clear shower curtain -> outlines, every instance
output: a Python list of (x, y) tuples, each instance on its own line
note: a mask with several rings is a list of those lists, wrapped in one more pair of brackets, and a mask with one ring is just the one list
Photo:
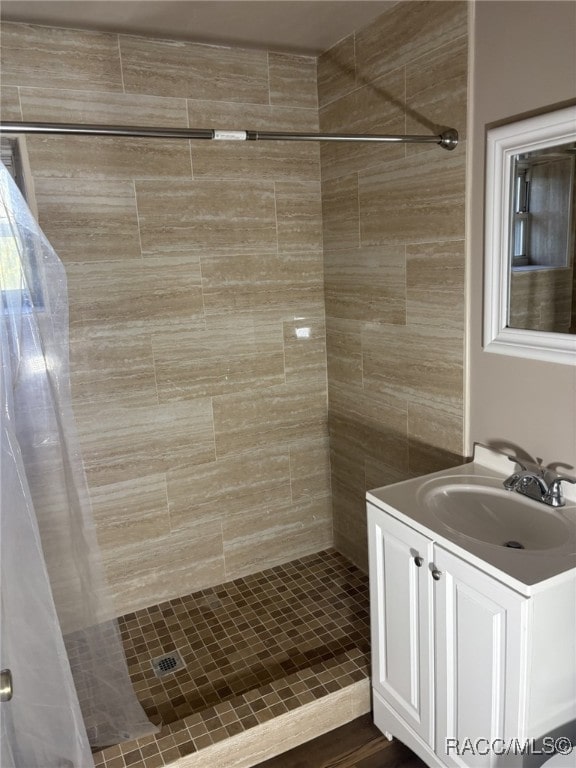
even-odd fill
[(0, 164), (0, 379), (1, 441), (0, 558), (1, 586), (0, 664), (11, 669), (14, 680), (13, 700), (0, 704), (1, 768), (86, 768), (93, 765), (90, 746), (104, 746), (158, 731), (146, 717), (132, 690), (120, 636), (105, 584), (71, 406), (68, 359), (68, 315), (66, 281), (62, 264), (39, 228), (6, 168)]

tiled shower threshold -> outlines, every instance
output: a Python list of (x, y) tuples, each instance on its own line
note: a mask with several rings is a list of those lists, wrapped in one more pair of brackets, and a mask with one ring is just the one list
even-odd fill
[[(131, 677), (139, 699), (151, 720), (162, 727), (158, 734), (111, 747), (94, 754), (96, 766), (107, 768), (158, 768), (167, 764), (183, 768), (246, 768), (351, 720), (370, 709), (368, 577), (337, 552), (329, 550), (127, 615), (119, 620)], [(185, 666), (159, 679), (153, 670), (152, 660), (166, 656), (168, 667), (181, 657)]]

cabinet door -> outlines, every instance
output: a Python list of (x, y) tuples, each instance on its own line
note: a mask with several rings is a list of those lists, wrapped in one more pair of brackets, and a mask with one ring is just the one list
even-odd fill
[(430, 611), (431, 581), (428, 565), (432, 555), (432, 544), (429, 539), (395, 519), (370, 505), (368, 514), (369, 530), (372, 648), (372, 675), (374, 688), (390, 706), (426, 743), (431, 743), (432, 735), (431, 677), (433, 670)]
[(522, 740), (526, 736), (522, 732), (524, 717), (521, 709), (522, 673), (526, 663), (526, 643), (527, 599), (476, 568), (436, 545), (434, 549), (434, 566), (441, 574), (435, 583), (436, 701), (436, 754), (449, 766), (473, 766), (477, 768), (521, 764), (521, 760), (499, 754), (514, 739)]

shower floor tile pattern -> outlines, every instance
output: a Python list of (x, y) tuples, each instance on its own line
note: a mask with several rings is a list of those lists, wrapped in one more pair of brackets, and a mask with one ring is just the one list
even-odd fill
[[(95, 755), (96, 765), (108, 768), (156, 768), (369, 676), (369, 613), (367, 576), (334, 550), (329, 550), (129, 614), (118, 619), (135, 692), (151, 720), (162, 727), (157, 735), (105, 749)], [(178, 651), (186, 666), (160, 679), (155, 675), (151, 660)]]

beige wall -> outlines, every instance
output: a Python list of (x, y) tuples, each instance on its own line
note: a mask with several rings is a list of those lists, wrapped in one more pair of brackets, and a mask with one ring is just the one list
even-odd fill
[[(28, 140), (41, 225), (65, 264), (69, 280), (74, 403), (100, 543), (118, 611), (123, 613), (326, 548), (332, 544), (328, 448), (319, 150), (314, 144), (219, 144), (100, 138), (35, 137)], [(306, 131), (318, 129), (316, 62), (313, 58), (14, 24), (2, 24), (2, 117), (25, 120)]]
[(470, 411), (469, 450), (473, 441), (517, 446), (534, 458), (539, 457), (546, 463), (561, 461), (576, 467), (576, 366), (547, 363), (487, 353), (482, 350), (482, 293), (484, 165), (485, 127), (576, 99), (576, 12), (574, 3), (547, 0), (530, 2), (477, 2), (475, 9), (473, 70), (472, 81), (472, 122), (470, 179), (470, 310), (471, 322), (470, 345)]
[(466, 145), (467, 45), (467, 5), (463, 2), (400, 2), (368, 27), (347, 38), (320, 57), (318, 74), (321, 130), (385, 133), (431, 133), (447, 126), (457, 128), (463, 141), (452, 153), (433, 145), (326, 145), (321, 148), (331, 456), (335, 542), (340, 551), (365, 568), (366, 564), (365, 489), (460, 463), (463, 452), (464, 238), (464, 204)]

